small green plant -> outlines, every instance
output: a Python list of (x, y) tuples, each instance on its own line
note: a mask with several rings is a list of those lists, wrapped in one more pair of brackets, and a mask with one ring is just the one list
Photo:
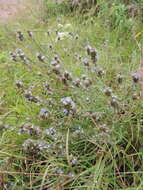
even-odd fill
[(71, 11), (69, 7), (67, 2), (64, 2), (64, 1), (55, 3), (54, 1), (46, 0), (43, 2), (44, 14), (44, 19), (47, 19), (49, 17), (54, 17), (65, 16), (69, 14), (70, 14)]
[(7, 60), (7, 55), (5, 53), (1, 53), (0, 56), (0, 63), (5, 63)]

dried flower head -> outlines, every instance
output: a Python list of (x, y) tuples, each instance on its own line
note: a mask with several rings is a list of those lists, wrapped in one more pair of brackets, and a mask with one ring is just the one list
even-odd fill
[(40, 111), (39, 115), (40, 119), (41, 119), (45, 120), (49, 118), (50, 114), (49, 109), (47, 108), (42, 108)]
[(78, 78), (74, 80), (73, 83), (74, 86), (79, 87), (81, 86), (81, 82), (79, 78)]
[(123, 81), (124, 77), (123, 75), (119, 73), (118, 75), (117, 73), (117, 80), (120, 85)]
[(52, 127), (47, 129), (44, 131), (44, 133), (45, 135), (52, 136), (57, 134), (57, 131)]
[(53, 65), (52, 69), (53, 73), (57, 74), (55, 75), (60, 75), (61, 73), (61, 65), (59, 64), (54, 65), (56, 66)]
[(91, 48), (90, 51), (91, 58), (95, 58), (97, 56), (97, 52), (96, 48)]
[(45, 58), (45, 56), (42, 56), (39, 52), (37, 53), (36, 54), (36, 55), (39, 61), (44, 62)]
[(71, 73), (67, 72), (69, 71), (64, 71), (63, 76), (65, 78), (70, 81), (72, 81), (72, 78)]
[(21, 41), (25, 40), (24, 39), (24, 36), (22, 32), (21, 31), (17, 31), (17, 38)]
[(95, 66), (97, 63), (98, 58), (97, 51), (95, 48), (91, 48), (87, 51), (89, 51), (89, 56), (90, 54), (92, 62)]
[(61, 78), (62, 83), (67, 86), (68, 85), (68, 81), (63, 75)]
[(92, 84), (92, 80), (88, 78), (86, 78), (83, 82), (84, 86), (87, 88), (91, 86)]
[(87, 53), (89, 56), (92, 48), (90, 45), (89, 46), (88, 44), (85, 48), (87, 52)]
[(64, 97), (66, 98), (62, 98), (61, 101), (63, 104), (65, 109), (64, 110), (65, 114), (67, 115), (71, 114), (75, 114), (76, 112), (76, 105), (74, 101), (73, 101), (71, 97)]
[(31, 123), (22, 123), (20, 127), (19, 134), (27, 133), (28, 134), (32, 136), (39, 136), (43, 133), (42, 132), (39, 126), (36, 126)]
[(119, 108), (119, 103), (116, 96), (113, 95), (111, 98), (111, 99), (110, 103), (112, 107), (116, 110), (120, 109)]
[(51, 44), (48, 45), (49, 49), (53, 49), (53, 45)]
[(49, 83), (47, 81), (43, 83), (43, 87), (47, 90), (51, 91), (51, 89)]
[(132, 78), (134, 83), (137, 83), (138, 82), (140, 78), (139, 73), (135, 72), (136, 73), (132, 73)]
[(35, 96), (31, 94), (33, 93), (29, 90), (25, 90), (24, 93), (24, 95), (27, 101), (33, 102), (36, 103), (42, 103), (42, 100), (38, 97), (40, 96)]
[(53, 61), (54, 59), (57, 63), (58, 64), (62, 63), (61, 62), (60, 58), (59, 58), (58, 54), (55, 54), (54, 57)]
[(56, 174), (62, 175), (63, 173), (64, 175), (64, 172), (60, 167), (56, 166), (54, 169)]
[(42, 140), (38, 140), (28, 139), (23, 143), (22, 147), (23, 146), (24, 153), (25, 152), (33, 156), (37, 156), (41, 154), (42, 153), (50, 151), (48, 150), (51, 149), (52, 145), (47, 143), (48, 142), (46, 142)]
[(11, 59), (16, 62), (17, 62), (17, 54), (12, 52), (10, 52)]
[(69, 106), (68, 107), (76, 104), (74, 103), (71, 97), (64, 97), (66, 98), (62, 98), (61, 101), (65, 107)]
[(74, 136), (79, 136), (83, 134), (84, 134), (84, 132), (81, 126), (77, 126), (75, 131), (73, 132)]
[(86, 57), (84, 60), (83, 58), (83, 62), (84, 66), (89, 67), (90, 65), (89, 61)]
[(73, 157), (70, 158), (70, 163), (72, 167), (76, 166), (78, 163), (78, 162), (77, 158)]
[(24, 83), (22, 81), (18, 80), (16, 80), (16, 84), (17, 88), (24, 88)]
[(97, 70), (97, 74), (100, 78), (101, 77), (105, 74), (105, 72), (102, 68), (98, 68)]
[(111, 96), (112, 94), (112, 89), (110, 87), (106, 87), (104, 90), (105, 95), (107, 96)]
[(27, 32), (29, 37), (32, 38), (33, 36), (33, 35), (32, 31), (28, 30)]
[(78, 38), (79, 40), (79, 35), (77, 33), (75, 36), (76, 41)]

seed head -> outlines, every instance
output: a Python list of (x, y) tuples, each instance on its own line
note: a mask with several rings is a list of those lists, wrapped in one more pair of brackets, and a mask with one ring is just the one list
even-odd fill
[(110, 87), (106, 87), (104, 90), (105, 95), (107, 96), (111, 96), (112, 94), (112, 89)]
[(105, 74), (105, 72), (102, 68), (98, 68), (96, 71), (98, 76), (101, 77)]
[(54, 65), (52, 69), (53, 73), (54, 73), (58, 75), (61, 73), (60, 68), (61, 70), (61, 65), (60, 64), (56, 64), (55, 67)]
[(63, 77), (70, 81), (72, 81), (72, 78), (71, 73), (70, 73), (67, 71), (66, 70), (63, 74)]
[(121, 76), (120, 72), (118, 75), (117, 73), (117, 80), (120, 85), (122, 83), (124, 78), (122, 74)]
[(139, 74), (140, 73), (134, 72), (136, 73), (132, 73), (132, 78), (134, 83), (137, 83), (138, 82), (140, 77)]
[(45, 120), (49, 118), (50, 113), (48, 108), (42, 108), (40, 111), (39, 115), (40, 119)]
[(86, 78), (83, 82), (84, 86), (87, 88), (91, 86), (92, 84), (92, 80), (88, 78)]
[(16, 57), (17, 59), (17, 54), (12, 52), (10, 52), (11, 59), (16, 62), (17, 61)]
[(77, 33), (75, 36), (76, 41), (78, 38), (79, 40), (79, 35)]
[(50, 44), (48, 45), (49, 49), (52, 49), (53, 48), (52, 44)]
[(77, 159), (76, 158), (72, 158), (71, 160), (70, 158), (70, 163), (72, 167), (76, 166), (78, 163)]
[(36, 126), (31, 123), (22, 123), (20, 127), (19, 134), (23, 134), (24, 133), (28, 134), (32, 136), (39, 136), (43, 133), (42, 132), (39, 126)]
[(39, 61), (44, 62), (45, 58), (45, 56), (43, 56), (39, 53), (36, 54), (36, 55)]
[(81, 82), (79, 78), (78, 78), (74, 80), (73, 83), (74, 86), (79, 87), (81, 86)]
[(64, 112), (66, 115), (73, 114), (73, 116), (76, 112), (76, 105), (74, 101), (73, 101), (71, 97), (64, 97), (66, 98), (62, 98), (61, 101), (63, 103), (64, 107)]
[(51, 136), (56, 135), (56, 133), (57, 133), (55, 129), (51, 127), (51, 128), (46, 129), (44, 132), (46, 135)]
[(28, 30), (27, 32), (29, 37), (32, 38), (33, 36), (33, 35), (32, 31)]
[(25, 40), (24, 39), (24, 36), (22, 32), (21, 31), (17, 31), (17, 38), (21, 41)]
[(47, 81), (43, 83), (43, 87), (47, 90), (51, 91), (51, 89), (49, 83)]
[(22, 81), (16, 80), (16, 84), (17, 88), (23, 88), (24, 87), (24, 83)]
[(112, 107), (116, 110), (118, 110), (119, 106), (119, 103), (116, 96), (112, 96), (110, 103)]
[(87, 67), (89, 67), (90, 63), (89, 65), (89, 61), (86, 57), (84, 60), (83, 58), (83, 64)]
[(24, 153), (25, 151), (28, 155), (29, 154), (33, 156), (37, 156), (40, 155), (40, 154), (45, 152), (45, 151), (47, 152), (50, 148), (51, 150), (52, 145), (47, 143), (48, 142), (46, 142), (42, 140), (38, 140), (28, 139), (23, 143), (23, 147)]
[(89, 56), (92, 48), (90, 45), (89, 46), (88, 44), (85, 48), (87, 52), (87, 53)]

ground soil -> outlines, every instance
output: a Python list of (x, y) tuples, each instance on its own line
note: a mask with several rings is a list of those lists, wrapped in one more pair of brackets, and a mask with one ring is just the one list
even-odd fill
[(24, 0), (0, 0), (0, 22), (4, 22), (9, 20), (17, 16), (18, 16), (18, 12), (19, 12), (26, 8), (26, 6)]

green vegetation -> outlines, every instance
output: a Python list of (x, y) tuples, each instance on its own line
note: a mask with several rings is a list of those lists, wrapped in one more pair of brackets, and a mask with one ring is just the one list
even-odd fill
[[(141, 54), (141, 48), (143, 40), (142, 7), (141, 1), (109, 1), (102, 0), (98, 1), (86, 11), (80, 12), (78, 8), (73, 11), (68, 1), (58, 4), (49, 0), (43, 1), (41, 10), (45, 11), (41, 16), (42, 21), (37, 18), (37, 10), (32, 10), (33, 18), (29, 21), (21, 17), (14, 21), (6, 27), (0, 25), (0, 41), (1, 45), (0, 60), (0, 68), (1, 72), (0, 83), (0, 131), (1, 135), (0, 146), (0, 181), (1, 189), (12, 190), (109, 190), (143, 190), (143, 116), (142, 112), (143, 108), (143, 98), (141, 94), (140, 77), (137, 71), (140, 66)], [(129, 6), (133, 7), (135, 14), (131, 14), (131, 9), (129, 12)]]

